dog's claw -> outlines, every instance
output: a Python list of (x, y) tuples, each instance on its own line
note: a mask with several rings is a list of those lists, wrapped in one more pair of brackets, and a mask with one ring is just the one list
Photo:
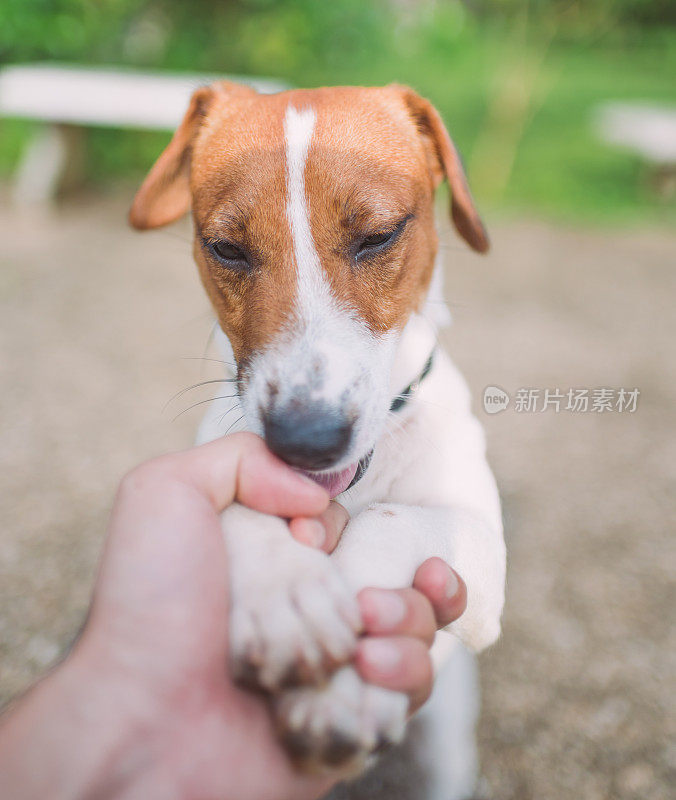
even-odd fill
[(350, 659), (355, 651), (361, 620), (356, 600), (342, 580), (334, 564), (325, 553), (291, 542), (273, 574), (250, 570), (244, 581), (242, 572), (235, 578), (243, 583), (234, 585), (230, 632), (231, 646), (231, 669), (234, 677), (247, 685), (274, 691), (285, 686), (323, 683), (332, 672)]
[(405, 695), (365, 683), (353, 667), (345, 666), (336, 672), (325, 686), (294, 689), (285, 692), (274, 700), (273, 705), (280, 736), (291, 758), (303, 770), (311, 773), (340, 772), (346, 775), (354, 774), (362, 770), (370, 756), (385, 746), (398, 742), (403, 736), (409, 699)]

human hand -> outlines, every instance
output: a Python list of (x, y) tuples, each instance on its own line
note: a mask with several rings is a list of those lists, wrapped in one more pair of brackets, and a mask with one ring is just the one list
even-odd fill
[[(166, 456), (137, 468), (122, 482), (115, 504), (91, 610), (83, 635), (66, 661), (10, 710), (0, 726), (0, 767), (7, 796), (65, 798), (92, 796), (130, 797), (215, 796), (234, 799), (316, 797), (328, 789), (331, 781), (297, 775), (278, 744), (264, 701), (232, 684), (227, 673), (227, 558), (217, 514), (235, 499), (262, 512), (295, 519), (331, 515), (324, 491), (274, 458), (257, 438), (243, 433), (184, 453)], [(403, 652), (398, 675), (379, 675), (368, 654), (368, 635), (362, 642), (356, 660), (366, 679), (408, 692), (417, 703), (431, 685), (426, 643), (431, 637), (430, 612), (421, 596), (408, 589), (397, 594), (407, 611), (397, 624), (388, 626), (373, 590), (366, 590), (360, 599), (367, 629), (381, 638), (390, 630), (395, 636), (385, 639)], [(441, 569), (428, 565), (420, 580), (433, 597), (441, 597)]]

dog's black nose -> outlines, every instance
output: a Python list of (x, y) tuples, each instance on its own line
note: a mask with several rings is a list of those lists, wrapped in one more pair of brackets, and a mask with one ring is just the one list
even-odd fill
[(271, 411), (264, 415), (264, 434), (266, 443), (270, 450), (290, 465), (311, 470), (330, 468), (348, 449), (353, 426), (339, 413), (321, 404), (299, 405)]

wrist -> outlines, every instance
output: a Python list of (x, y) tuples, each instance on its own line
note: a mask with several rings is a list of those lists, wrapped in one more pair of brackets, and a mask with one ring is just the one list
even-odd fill
[(106, 669), (86, 647), (78, 646), (69, 657), (17, 702), (0, 720), (0, 772), (3, 776), (3, 785), (8, 797), (26, 799), (50, 797), (56, 800), (102, 796), (114, 786), (118, 796), (125, 796), (151, 762), (151, 752), (154, 745), (147, 698), (131, 696), (128, 685), (108, 674)]

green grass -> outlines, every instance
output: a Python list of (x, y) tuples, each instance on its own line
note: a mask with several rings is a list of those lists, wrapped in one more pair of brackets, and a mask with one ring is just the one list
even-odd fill
[[(471, 32), (453, 45), (439, 36), (436, 45), (378, 61), (366, 72), (359, 63), (334, 72), (334, 82), (383, 82), (393, 80), (409, 83), (436, 103), (465, 158), (478, 199), (498, 213), (527, 213), (544, 217), (593, 224), (625, 224), (632, 221), (666, 224), (676, 222), (676, 202), (662, 200), (647, 186), (649, 170), (634, 154), (606, 145), (597, 138), (591, 121), (595, 107), (606, 101), (654, 101), (676, 109), (676, 31), (645, 33), (640, 39), (599, 37), (583, 41), (551, 44), (547, 49), (534, 37), (524, 46), (498, 30), (484, 29)], [(521, 63), (539, 59), (536, 99), (526, 115), (526, 124), (515, 142), (513, 163), (506, 186), (497, 193), (476, 183), (482, 168), (480, 160), (492, 154), (478, 150), (478, 142), (490, 132), (489, 142), (502, 143), (500, 127), (492, 131), (488, 110), (501, 76)], [(315, 81), (321, 83), (330, 76), (321, 74)]]
[[(412, 31), (373, 38), (347, 49), (343, 59), (333, 51), (323, 59), (308, 45), (303, 48), (275, 27), (264, 33), (261, 48), (244, 60), (248, 38), (254, 41), (260, 29), (253, 25), (241, 32), (239, 61), (223, 57), (223, 71), (245, 70), (282, 77), (297, 85), (408, 83), (435, 102), (464, 156), (480, 205), (497, 214), (525, 214), (579, 223), (602, 224), (653, 223), (667, 225), (676, 221), (676, 203), (658, 198), (648, 187), (647, 168), (635, 155), (603, 144), (595, 136), (591, 122), (593, 110), (600, 103), (611, 100), (658, 102), (676, 108), (676, 29), (613, 30), (566, 37), (559, 32), (548, 45), (545, 33), (530, 29), (526, 34), (494, 25), (481, 25), (442, 6), (443, 13)], [(170, 137), (150, 132), (95, 130), (88, 137), (88, 171), (92, 181), (104, 186), (119, 178), (138, 180)], [(20, 122), (3, 122), (0, 126), (0, 172), (8, 175), (32, 126)], [(510, 79), (517, 91), (532, 74), (534, 89), (525, 107), (503, 102)], [(187, 51), (174, 50), (171, 67), (186, 69), (191, 58)]]

